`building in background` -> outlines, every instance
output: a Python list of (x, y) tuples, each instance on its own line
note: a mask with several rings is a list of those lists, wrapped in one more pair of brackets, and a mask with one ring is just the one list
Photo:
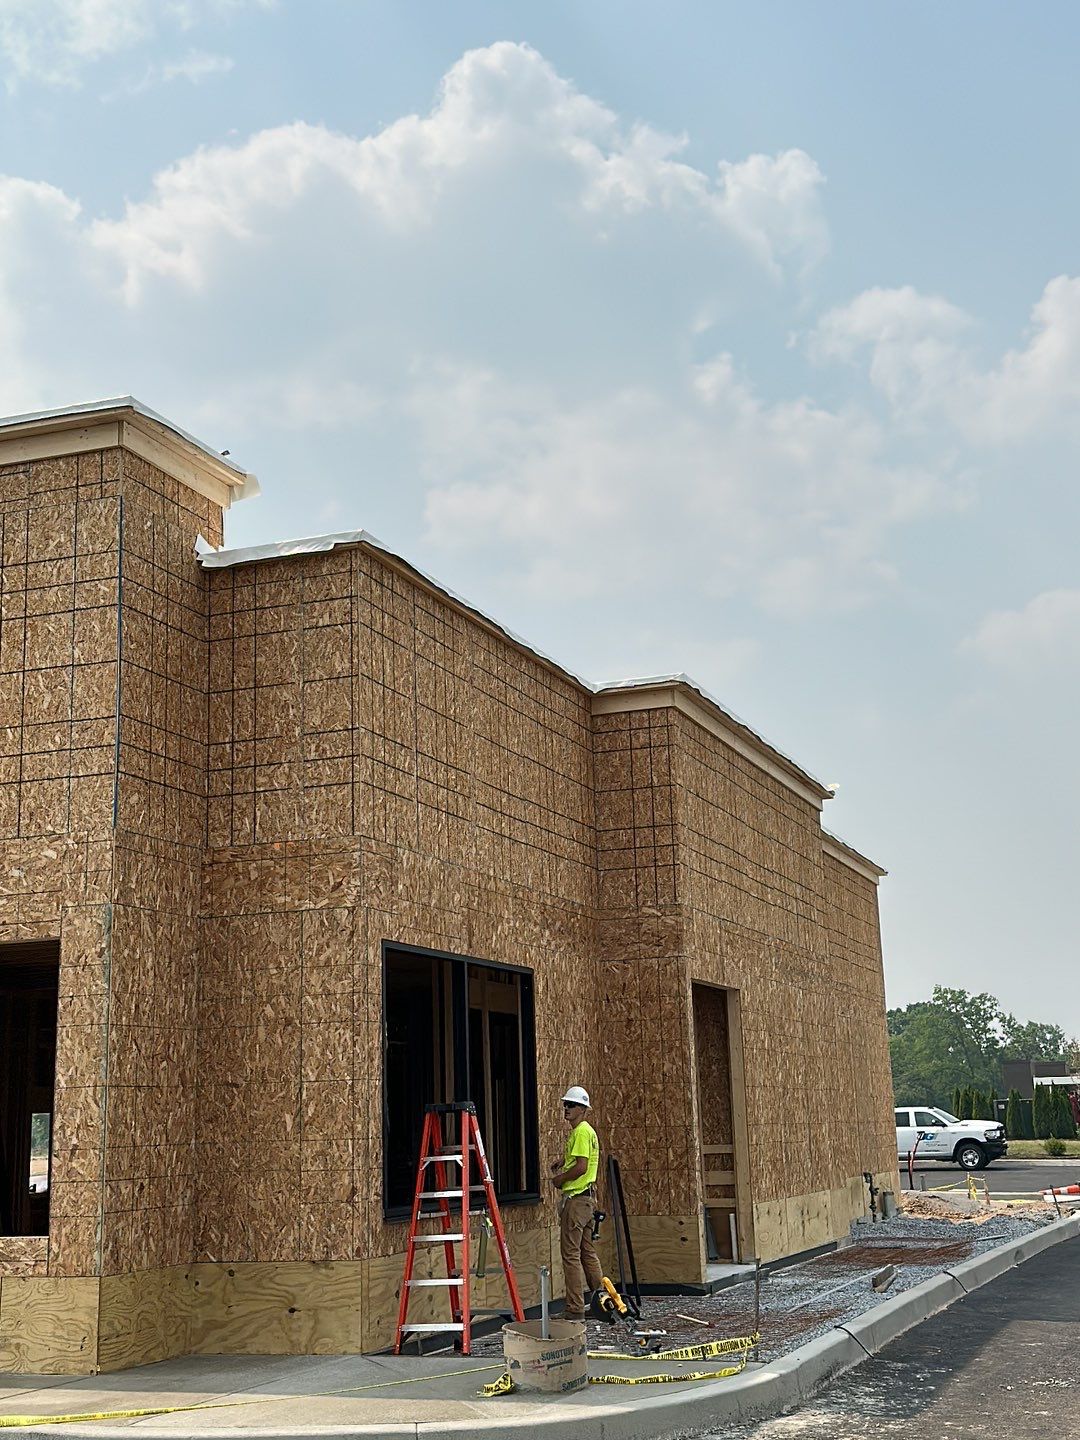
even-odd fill
[(1033, 1100), (1035, 1084), (1059, 1084), (1070, 1088), (1080, 1086), (1080, 1076), (1070, 1075), (1069, 1068), (1065, 1062), (1014, 1060), (1002, 1062), (1002, 1078), (1005, 1095), (1015, 1089), (1023, 1099)]
[[(863, 1175), (897, 1186), (876, 887), (884, 871), (820, 828), (827, 789), (681, 676), (592, 689), (360, 532), (256, 550), (222, 550), (224, 510), (258, 489), (249, 475), (129, 399), (0, 424), (0, 1164), (0, 1371), (103, 1371), (187, 1352), (330, 1353), (381, 1349), (391, 1341), (421, 1108), (429, 1099), (474, 1098), (485, 1130), (526, 1303), (537, 1302), (537, 1264), (559, 1271), (557, 1215), (541, 1178), (561, 1145), (560, 1095), (570, 1081), (589, 1088), (604, 1146), (620, 1156), (643, 1280), (700, 1283), (707, 1266), (706, 1216), (719, 1249), (770, 1260), (838, 1239), (867, 1207)], [(478, 1283), (478, 1304), (501, 1302), (501, 1278)]]

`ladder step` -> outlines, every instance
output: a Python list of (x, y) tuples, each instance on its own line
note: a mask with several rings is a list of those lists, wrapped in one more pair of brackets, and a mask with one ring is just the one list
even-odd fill
[[(394, 1353), (400, 1355), (406, 1336), (444, 1335), (460, 1337), (459, 1348), (469, 1354), (472, 1314), (523, 1317), (523, 1309), (506, 1243), (492, 1177), (473, 1106), (463, 1105), (454, 1107), (428, 1106), (425, 1115), (417, 1170), (414, 1208), (409, 1227), (404, 1275), (400, 1295)], [(481, 1216), (498, 1244), (502, 1270), (510, 1296), (510, 1309), (472, 1310), (470, 1295), (472, 1276), (467, 1266), (458, 1263), (455, 1247), (461, 1243), (463, 1261), (469, 1250), (471, 1216)], [(447, 1290), (451, 1322), (409, 1323), (408, 1310), (414, 1289)], [(412, 1278), (417, 1246), (440, 1246), (446, 1249), (446, 1277)], [(456, 1142), (444, 1135), (439, 1115), (460, 1109), (464, 1118)], [(459, 1166), (455, 1173), (429, 1169), (452, 1162)], [(420, 1233), (421, 1223), (442, 1224), (443, 1229)], [(447, 1183), (455, 1175), (460, 1183), (451, 1188)], [(441, 1188), (424, 1190), (425, 1183)]]

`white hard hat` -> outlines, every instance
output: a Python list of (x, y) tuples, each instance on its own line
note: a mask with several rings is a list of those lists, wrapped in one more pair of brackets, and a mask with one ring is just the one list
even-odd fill
[(587, 1091), (582, 1086), (570, 1086), (562, 1098), (563, 1102), (576, 1105), (582, 1105), (586, 1107), (590, 1107), (590, 1099)]

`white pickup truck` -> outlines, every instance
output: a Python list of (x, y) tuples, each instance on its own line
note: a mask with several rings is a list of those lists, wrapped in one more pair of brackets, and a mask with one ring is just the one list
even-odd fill
[(926, 1107), (903, 1107), (895, 1110), (898, 1159), (905, 1164), (919, 1134), (923, 1136), (918, 1145), (915, 1158), (955, 1163), (967, 1170), (984, 1169), (992, 1160), (1007, 1155), (1004, 1127), (992, 1121), (961, 1120), (944, 1110)]

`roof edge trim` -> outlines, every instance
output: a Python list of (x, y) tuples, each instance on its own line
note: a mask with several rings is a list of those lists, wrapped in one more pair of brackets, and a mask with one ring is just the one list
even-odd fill
[(882, 877), (888, 876), (889, 872), (830, 832), (822, 829), (822, 846), (825, 853), (859, 873), (877, 885)]
[(199, 562), (204, 569), (220, 569), (305, 555), (328, 553), (339, 547), (359, 546), (371, 550), (378, 558), (405, 573), (465, 613), (592, 697), (592, 714), (614, 713), (621, 710), (653, 708), (659, 704), (673, 705), (820, 810), (833, 792), (728, 710), (686, 674), (624, 679), (597, 685), (577, 675), (386, 546), (371, 533), (361, 529), (306, 537), (272, 544), (200, 553)]
[(771, 744), (684, 673), (611, 682), (598, 687), (593, 706), (594, 714), (611, 713), (621, 710), (650, 708), (650, 703), (673, 705), (748, 758), (820, 811), (825, 800), (832, 799), (833, 792), (809, 772)]
[(255, 476), (131, 396), (123, 396), (72, 406), (0, 418), (0, 459), (3, 463), (81, 453), (97, 448), (124, 446), (225, 508), (235, 501), (259, 495), (259, 484)]

